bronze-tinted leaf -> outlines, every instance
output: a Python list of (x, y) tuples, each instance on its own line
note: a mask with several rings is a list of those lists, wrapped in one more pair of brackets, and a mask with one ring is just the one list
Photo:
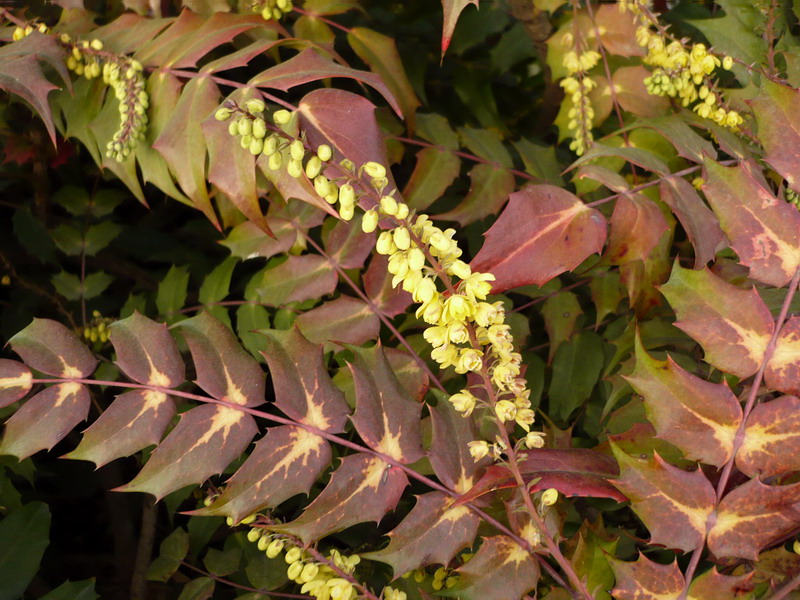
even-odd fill
[(500, 535), (482, 539), (483, 543), (476, 554), (465, 564), (457, 569), (458, 575), (458, 583), (447, 591), (449, 595), (465, 600), (517, 600), (537, 585), (540, 575), (539, 566), (534, 557), (509, 537)]
[(232, 255), (245, 260), (259, 257), (268, 258), (288, 251), (292, 246), (297, 238), (297, 231), (287, 220), (275, 218), (267, 218), (267, 225), (275, 237), (269, 236), (260, 228), (250, 221), (246, 221), (236, 226), (229, 232), (228, 237), (219, 242), (230, 250)]
[(223, 515), (232, 517), (235, 522), (264, 508), (274, 508), (296, 494), (307, 494), (311, 487), (331, 461), (331, 451), (328, 442), (323, 438), (299, 427), (281, 426), (268, 429), (267, 434), (256, 443), (255, 448), (245, 462), (226, 483), (223, 493), (208, 507), (191, 513), (201, 515)]
[(242, 406), (258, 406), (264, 402), (265, 384), (266, 377), (258, 362), (242, 349), (233, 333), (223, 324), (208, 313), (202, 312), (196, 316), (182, 321), (177, 324), (189, 346), (196, 369), (197, 377), (196, 383), (214, 398)]
[(411, 294), (405, 291), (399, 286), (395, 288), (391, 284), (393, 276), (388, 270), (388, 256), (375, 253), (372, 257), (363, 278), (364, 287), (367, 295), (380, 310), (388, 317), (393, 317), (404, 312), (414, 302)]
[(731, 557), (756, 560), (759, 550), (795, 530), (800, 523), (800, 483), (782, 486), (767, 486), (754, 478), (728, 493), (721, 501), (716, 513), (716, 518), (708, 534), (707, 547), (718, 557)]
[(408, 483), (407, 475), (401, 470), (388, 464), (376, 457), (364, 454), (353, 454), (343, 458), (340, 465), (332, 475), (329, 483), (316, 499), (309, 505), (300, 517), (286, 524), (272, 527), (276, 531), (289, 533), (298, 537), (306, 544), (311, 543), (326, 535), (342, 530), (359, 523), (380, 521), (386, 513), (394, 509)]
[[(650, 71), (640, 64), (633, 66), (623, 66), (616, 69), (613, 74), (612, 81), (617, 99), (622, 109), (639, 117), (657, 117), (669, 112), (669, 103), (666, 98), (654, 96), (648, 92), (644, 81), (651, 75)], [(617, 7), (609, 5), (601, 5), (601, 8), (608, 8), (613, 9)], [(630, 40), (637, 46), (635, 38)]]
[(420, 421), (421, 404), (412, 399), (397, 379), (380, 345), (367, 349), (349, 347), (356, 357), (349, 365), (355, 382), (356, 410), (351, 419), (361, 438), (373, 449), (383, 453), (404, 464), (412, 463), (423, 457)]
[(7, 406), (24, 397), (32, 389), (32, 374), (29, 368), (19, 362), (6, 359), (0, 359), (0, 408)]
[(683, 227), (695, 251), (694, 269), (700, 269), (713, 259), (717, 252), (726, 247), (725, 237), (719, 225), (719, 221), (716, 216), (705, 204), (693, 186), (683, 178), (673, 177), (663, 179), (659, 187), (661, 199), (671, 208)]
[(5, 431), (0, 444), (0, 455), (7, 454), (13, 455), (21, 460), (43, 449), (50, 449), (63, 438), (80, 422), (87, 418), (90, 406), (90, 398), (88, 390), (84, 385), (73, 382), (68, 382), (51, 386), (29, 399), (5, 424)]
[(444, 16), (441, 45), (442, 58), (446, 52), (451, 40), (456, 24), (461, 13), (467, 6), (471, 4), (477, 7), (479, 6), (479, 0), (442, 0)]
[(684, 269), (676, 261), (669, 281), (660, 289), (676, 313), (679, 320), (674, 324), (700, 343), (705, 352), (705, 360), (721, 370), (732, 373), (740, 377), (748, 377), (757, 371), (763, 359), (766, 348), (774, 329), (774, 321), (769, 311), (755, 289), (744, 290), (726, 282), (707, 269), (697, 270)]
[(183, 35), (176, 39), (175, 45), (169, 49), (169, 56), (163, 60), (156, 56), (151, 59), (160, 65), (169, 66), (174, 69), (196, 68), (199, 60), (216, 48), (232, 40), (241, 33), (255, 28), (270, 27), (270, 24), (259, 18), (260, 15), (219, 12), (214, 12), (211, 16), (203, 20), (201, 26), (190, 34)]
[(751, 163), (733, 167), (724, 167), (713, 161), (707, 159), (705, 166), (707, 177), (703, 190), (719, 220), (722, 229), (728, 237), (742, 264), (750, 267), (751, 278), (779, 287), (786, 285), (800, 267), (800, 214), (795, 207), (775, 197), (760, 177), (760, 168), (757, 176), (754, 172), (758, 167)]
[(397, 527), (387, 534), (390, 540), (388, 545), (380, 550), (360, 555), (367, 559), (381, 561), (392, 566), (394, 578), (398, 578), (406, 572), (432, 564), (448, 564), (460, 549), (471, 546), (475, 538), (480, 520), (471, 510), (464, 506), (453, 506), (453, 498), (441, 492), (435, 491), (418, 496), (415, 506)]
[(212, 475), (222, 473), (227, 466), (244, 451), (257, 432), (257, 427), (252, 416), (236, 408), (220, 405), (201, 405), (183, 413), (177, 425), (153, 452), (150, 458), (138, 475), (129, 483), (119, 487), (116, 491), (152, 493), (159, 500), (171, 492), (191, 484), (200, 484)]
[(287, 330), (261, 330), (266, 339), (266, 350), (263, 354), (267, 361), (275, 390), (275, 405), (288, 416), (293, 419), (329, 432), (343, 432), (349, 410), (343, 394), (331, 381), (324, 361), (322, 347), (307, 340), (297, 328), (293, 327)]
[(637, 334), (636, 345), (636, 367), (632, 374), (625, 377), (637, 393), (642, 394), (648, 418), (654, 425), (659, 437), (670, 442), (684, 451), (689, 459), (697, 460), (720, 467), (726, 463), (732, 454), (735, 437), (742, 418), (742, 411), (737, 399), (725, 383), (713, 384), (691, 374), (680, 367), (669, 357), (664, 361), (658, 361), (648, 355)]
[(403, 191), (403, 196), (410, 207), (423, 211), (441, 197), (460, 173), (461, 161), (458, 156), (444, 148), (432, 147), (424, 148), (416, 154), (416, 165)]
[(442, 399), (435, 407), (429, 406), (433, 435), (429, 457), (430, 462), (435, 474), (443, 484), (457, 492), (463, 494), (470, 490), (476, 482), (478, 472), (488, 460), (476, 462), (469, 452), (468, 443), (479, 437), (474, 420), (463, 416), (454, 409), (451, 403)]
[[(366, 259), (375, 247), (375, 234), (364, 234), (361, 227), (361, 215), (357, 214), (351, 221), (337, 220), (333, 226), (323, 228), (322, 237), (326, 253), (343, 269), (360, 269), (364, 264)], [(325, 224), (330, 225), (331, 219)]]
[(165, 325), (151, 320), (135, 311), (129, 318), (113, 323), (110, 327), (109, 337), (117, 354), (116, 363), (128, 377), (137, 382), (160, 387), (174, 388), (185, 382), (185, 368), (176, 344)]
[(60, 323), (52, 320), (36, 318), (24, 329), (12, 337), (8, 343), (27, 365), (36, 370), (56, 377), (73, 378), (85, 378), (93, 372), (98, 362), (89, 350), (79, 339), (76, 334)]
[(640, 194), (631, 195), (625, 194), (617, 198), (610, 222), (611, 232), (609, 236), (608, 245), (604, 256), (611, 264), (620, 265), (639, 260), (645, 260), (656, 245), (661, 237), (668, 229), (668, 224), (663, 214), (657, 205), (650, 199)]
[(601, 250), (606, 236), (606, 223), (604, 217), (594, 209), (589, 208), (570, 192), (550, 185), (532, 185), (510, 195), (509, 203), (494, 224), (484, 235), (484, 245), (471, 264), (473, 271), (494, 273), (496, 279), (493, 283), (493, 292), (498, 292), (528, 284), (542, 285), (557, 275), (574, 268), (590, 255)]
[(108, 463), (117, 458), (128, 456), (150, 445), (156, 445), (160, 442), (176, 411), (174, 402), (163, 392), (152, 390), (134, 390), (119, 395), (115, 400), (83, 434), (83, 438), (77, 448), (63, 458), (92, 461), (98, 467)]
[(736, 455), (736, 464), (739, 469), (749, 476), (763, 479), (774, 476), (800, 470), (800, 398), (792, 396), (781, 397), (755, 406), (748, 418), (743, 440)]
[(800, 317), (795, 316), (788, 319), (780, 330), (775, 347), (766, 367), (765, 380), (769, 387), (785, 393), (800, 395)]
[(465, 198), (453, 209), (437, 216), (440, 220), (455, 221), (464, 226), (498, 212), (516, 187), (514, 176), (508, 169), (499, 166), (487, 164), (478, 164), (469, 171), (470, 183), (470, 189)]
[(299, 316), (295, 322), (304, 335), (313, 343), (337, 342), (359, 345), (377, 338), (380, 330), (380, 321), (376, 313), (371, 309), (369, 305), (358, 299), (343, 295), (336, 299), (325, 303)]
[(749, 102), (758, 123), (758, 136), (766, 151), (765, 160), (779, 173), (784, 177), (792, 188), (796, 190), (800, 189), (800, 91), (763, 78), (759, 95)]
[(309, 254), (297, 256), (293, 255), (277, 266), (266, 268), (254, 276), (248, 285), (245, 295), (248, 299), (257, 300), (269, 306), (281, 306), (290, 302), (298, 302), (327, 295), (333, 292), (338, 281), (337, 273), (325, 258), (318, 255)]
[(715, 507), (715, 493), (713, 487), (700, 469), (689, 473), (667, 463), (656, 453), (652, 459), (642, 460), (629, 456), (612, 442), (611, 447), (620, 466), (620, 478), (613, 483), (631, 500), (631, 507), (651, 533), (651, 543), (690, 552), (704, 540), (708, 519)]
[(614, 572), (616, 580), (615, 588), (610, 592), (616, 600), (677, 600), (686, 584), (676, 560), (667, 565), (655, 563), (640, 553), (638, 559), (634, 562), (627, 562), (611, 558), (609, 562)]
[(594, 18), (600, 34), (600, 41), (607, 50), (613, 54), (627, 57), (642, 56), (646, 53), (636, 42), (635, 34), (638, 22), (631, 12), (620, 13), (616, 5), (601, 4), (597, 7)]
[(694, 578), (689, 588), (687, 600), (741, 600), (750, 600), (755, 586), (754, 580), (755, 571), (741, 575), (725, 575), (718, 572), (717, 568), (713, 567), (699, 576)]

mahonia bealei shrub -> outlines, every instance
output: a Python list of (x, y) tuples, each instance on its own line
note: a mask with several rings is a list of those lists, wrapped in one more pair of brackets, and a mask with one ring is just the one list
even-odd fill
[(571, 102), (571, 107), (568, 112), (568, 128), (572, 133), (573, 139), (568, 147), (579, 156), (585, 152), (593, 140), (592, 127), (595, 114), (589, 94), (598, 84), (587, 73), (596, 66), (601, 58), (600, 53), (595, 50), (586, 49), (583, 39), (568, 32), (562, 40), (565, 46), (573, 48), (563, 56), (562, 63), (568, 74), (560, 83)]
[(655, 68), (652, 73), (644, 82), (649, 94), (677, 99), (683, 107), (691, 107), (701, 118), (713, 120), (719, 125), (736, 130), (744, 121), (738, 112), (725, 107), (722, 94), (713, 76), (719, 67), (728, 71), (734, 66), (731, 56), (722, 56), (708, 50), (703, 43), (695, 43), (688, 47), (680, 40), (670, 38), (667, 31), (650, 11), (649, 3), (644, 0), (623, 0), (619, 2), (620, 11), (633, 13), (637, 21), (636, 40), (647, 52), (642, 62)]
[(261, 14), (264, 19), (268, 21), (272, 20), (279, 21), (285, 15), (293, 11), (293, 0), (257, 0), (252, 3), (251, 8), (252, 12)]

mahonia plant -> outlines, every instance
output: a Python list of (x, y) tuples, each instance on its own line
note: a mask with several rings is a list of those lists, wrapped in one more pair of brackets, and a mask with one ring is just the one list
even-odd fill
[[(367, 28), (356, 2), (242, 2), (242, 11), (207, 14), (193, 1), (179, 15), (156, 18), (128, 11), (100, 26), (29, 21), (0, 8), (6, 29), (0, 54), (0, 86), (36, 110), (54, 140), (79, 142), (96, 164), (117, 177), (143, 205), (156, 191), (200, 211), (231, 255), (208, 271), (192, 305), (187, 305), (189, 272), (174, 264), (153, 290), (130, 296), (113, 319), (113, 302), (87, 311), (87, 235), (79, 236), (81, 325), (37, 317), (9, 339), (10, 357), (0, 359), (1, 454), (24, 459), (63, 443), (67, 458), (102, 465), (135, 454), (135, 473), (117, 490), (173, 500), (190, 487), (178, 523), (150, 569), (150, 578), (178, 582), (195, 573), (182, 593), (211, 595), (219, 583), (256, 596), (290, 594), (326, 600), (404, 600), (437, 596), (474, 600), (514, 600), (525, 597), (628, 600), (787, 599), (800, 587), (799, 508), (800, 314), (800, 216), (798, 205), (800, 93), (792, 23), (779, 3), (718, 2), (723, 11), (692, 20), (697, 39), (675, 37), (652, 4), (642, 1), (510, 3), (516, 23), (490, 30), (510, 14), (488, 3), (443, 1), (441, 50), (465, 56), (467, 39), (451, 38), (464, 8), (465, 32), (503, 33), (506, 51), (491, 51), (487, 64), (504, 66), (524, 35), (535, 49), (514, 77), (535, 78), (565, 94), (544, 94), (541, 107), (568, 143), (557, 152), (527, 138), (525, 112), (504, 123), (496, 106), (478, 104), (478, 74), (454, 76), (457, 94), (482, 126), (451, 127), (445, 117), (423, 111), (394, 39)], [(90, 225), (92, 211), (67, 199), (61, 206)], [(0, 525), (13, 530), (35, 507), (13, 511)], [(15, 230), (38, 231), (21, 211)], [(470, 188), (453, 184), (469, 162)], [(737, 31), (747, 43), (731, 44), (725, 30)], [(204, 538), (198, 534), (200, 520), (216, 528)], [(38, 227), (66, 248), (66, 236)], [(196, 547), (212, 544), (201, 562)]]

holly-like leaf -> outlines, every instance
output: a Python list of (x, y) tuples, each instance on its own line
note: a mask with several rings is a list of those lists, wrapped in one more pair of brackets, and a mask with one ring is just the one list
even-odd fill
[(666, 361), (656, 360), (649, 356), (637, 334), (635, 355), (636, 367), (632, 374), (625, 377), (637, 393), (642, 394), (648, 418), (655, 427), (659, 437), (668, 441), (683, 450), (689, 459), (697, 460), (720, 467), (726, 463), (732, 455), (735, 436), (742, 419), (742, 411), (737, 399), (725, 383), (714, 384), (693, 375), (681, 368), (669, 356)]
[(619, 265), (646, 259), (658, 242), (661, 237), (668, 229), (668, 224), (662, 212), (654, 202), (640, 194), (632, 195), (624, 194), (617, 199), (610, 223), (611, 230), (605, 255), (606, 260), (615, 265)]
[(467, 6), (471, 4), (479, 8), (479, 0), (442, 0), (443, 12), (443, 24), (441, 44), (441, 49), (442, 59), (450, 44), (456, 24), (461, 13)]
[(259, 257), (267, 258), (287, 252), (291, 248), (297, 237), (297, 232), (290, 222), (283, 219), (273, 218), (267, 218), (266, 222), (274, 237), (267, 235), (263, 230), (250, 221), (246, 221), (233, 228), (226, 239), (219, 243), (228, 248), (233, 256), (246, 260)]
[(386, 513), (395, 508), (408, 482), (406, 474), (400, 469), (393, 467), (377, 457), (364, 454), (353, 454), (343, 458), (340, 465), (332, 475), (329, 483), (316, 499), (309, 505), (300, 517), (286, 524), (270, 527), (275, 531), (288, 533), (298, 537), (307, 544), (331, 533), (339, 531), (356, 524), (371, 521), (378, 522)]
[(5, 600), (12, 600), (24, 597), (26, 589), (39, 569), (40, 563), (49, 542), (51, 514), (46, 503), (34, 501), (6, 514), (0, 524), (0, 596)]
[(458, 582), (454, 587), (447, 589), (444, 595), (461, 598), (463, 600), (516, 600), (535, 587), (540, 575), (539, 566), (534, 557), (509, 537), (501, 535), (485, 538), (477, 553), (465, 564), (457, 569), (458, 575)]
[(471, 510), (464, 506), (453, 506), (453, 498), (441, 492), (435, 491), (418, 496), (414, 507), (398, 526), (388, 533), (389, 544), (382, 550), (361, 554), (365, 558), (391, 564), (395, 579), (409, 571), (433, 564), (448, 564), (461, 549), (471, 546), (476, 536), (480, 519)]
[(541, 312), (549, 341), (548, 362), (552, 362), (554, 356), (561, 343), (570, 339), (575, 331), (576, 320), (584, 313), (575, 294), (569, 291), (562, 291), (546, 299), (542, 306)]
[(700, 269), (713, 259), (717, 252), (726, 247), (725, 237), (721, 229), (716, 215), (706, 206), (693, 186), (683, 178), (673, 177), (663, 179), (659, 187), (661, 199), (671, 208), (683, 227), (695, 251), (694, 269)]
[(613, 483), (631, 500), (631, 507), (651, 533), (651, 543), (690, 552), (705, 539), (706, 524), (715, 507), (715, 493), (713, 487), (700, 469), (689, 473), (667, 463), (656, 453), (652, 459), (641, 460), (628, 455), (612, 442), (611, 447), (620, 467), (620, 477)]
[(153, 390), (133, 390), (120, 395), (115, 400), (83, 434), (83, 438), (77, 448), (63, 457), (72, 459), (93, 461), (98, 468), (118, 458), (129, 456), (148, 446), (158, 444), (176, 412), (174, 402), (165, 393)]
[(265, 382), (265, 375), (257, 361), (241, 348), (234, 334), (221, 322), (206, 312), (202, 312), (196, 316), (180, 322), (177, 326), (185, 338), (191, 352), (197, 375), (196, 384), (216, 399), (242, 406), (258, 406), (264, 402)]
[(694, 579), (689, 588), (687, 600), (706, 600), (710, 598), (717, 600), (740, 600), (751, 597), (746, 595), (754, 590), (755, 585), (753, 581), (755, 572), (739, 575), (725, 575), (718, 572), (717, 568), (713, 567)]
[(304, 336), (314, 343), (333, 342), (360, 345), (377, 338), (380, 330), (380, 321), (378, 316), (367, 304), (360, 300), (352, 297), (343, 295), (336, 299), (328, 302), (297, 317), (295, 322)]
[(708, 159), (705, 164), (707, 178), (703, 190), (719, 220), (722, 229), (728, 237), (742, 264), (750, 267), (750, 277), (777, 287), (786, 286), (800, 266), (800, 214), (795, 207), (775, 197), (760, 177), (760, 170), (752, 163), (731, 167), (724, 167)]
[[(669, 106), (667, 99), (649, 94), (644, 82), (652, 73), (642, 65), (618, 67), (612, 77), (612, 83), (614, 87), (617, 99), (622, 109), (640, 117), (658, 117), (668, 112)], [(609, 8), (613, 10), (616, 7), (609, 5), (601, 5), (601, 8)], [(634, 35), (630, 41), (636, 46)], [(620, 14), (615, 16), (619, 18)]]
[(736, 456), (736, 464), (739, 469), (750, 477), (759, 477), (763, 479), (773, 476), (800, 470), (800, 398), (792, 396), (784, 396), (755, 406), (748, 418), (743, 440)]
[(69, 382), (51, 386), (29, 399), (5, 424), (5, 429), (0, 446), (0, 455), (6, 454), (15, 456), (21, 460), (43, 449), (50, 449), (63, 438), (80, 422), (87, 418), (90, 405), (89, 392), (84, 385), (73, 382)]
[(334, 292), (338, 279), (337, 273), (323, 256), (310, 254), (309, 255), (289, 256), (286, 261), (275, 267), (267, 267), (253, 277), (245, 292), (245, 298), (258, 301), (269, 306), (281, 306), (290, 302), (297, 302), (320, 297)]
[(177, 347), (165, 324), (157, 323), (135, 311), (129, 318), (113, 323), (110, 327), (109, 337), (117, 354), (116, 363), (126, 375), (136, 382), (162, 387), (173, 388), (185, 382), (185, 368)]
[(718, 557), (734, 557), (749, 560), (756, 560), (760, 549), (794, 531), (800, 522), (800, 502), (798, 498), (800, 483), (782, 486), (768, 486), (754, 478), (728, 493), (721, 501), (716, 512), (716, 518), (708, 534), (707, 547)]
[(297, 328), (293, 327), (288, 330), (265, 330), (261, 332), (267, 340), (264, 355), (267, 361), (275, 390), (275, 404), (280, 410), (293, 419), (325, 431), (329, 431), (334, 433), (343, 431), (349, 410), (343, 394), (332, 382), (323, 359), (322, 347), (307, 340)]
[(145, 466), (131, 482), (117, 488), (116, 491), (151, 493), (159, 500), (168, 494), (188, 485), (201, 483), (212, 475), (219, 474), (237, 457), (241, 454), (257, 433), (257, 426), (252, 416), (238, 409), (221, 405), (201, 405), (183, 413), (177, 425), (153, 452)]
[(484, 235), (485, 243), (471, 264), (474, 271), (491, 272), (496, 278), (492, 285), (495, 293), (528, 284), (542, 285), (557, 275), (574, 268), (590, 255), (601, 250), (606, 236), (606, 221), (599, 212), (584, 205), (576, 196), (565, 190), (550, 185), (532, 185), (510, 195), (509, 203), (494, 224)]
[(361, 227), (361, 215), (359, 214), (350, 221), (337, 220), (332, 227), (323, 228), (322, 237), (326, 253), (343, 269), (360, 269), (374, 248), (375, 244), (375, 236), (371, 234), (365, 234)]
[(367, 295), (381, 312), (389, 317), (393, 317), (404, 312), (414, 302), (410, 293), (403, 290), (400, 286), (392, 287), (392, 275), (388, 270), (388, 256), (375, 253), (372, 257), (363, 278), (365, 291)]
[(628, 562), (610, 558), (609, 562), (614, 572), (616, 583), (611, 593), (616, 600), (677, 600), (684, 588), (685, 581), (676, 560), (666, 565), (656, 563), (648, 559), (645, 555), (640, 553), (636, 561)]
[(775, 347), (765, 370), (765, 381), (770, 388), (778, 390), (782, 392), (800, 395), (800, 317), (795, 316), (788, 319), (781, 329), (777, 338)]
[(245, 462), (226, 483), (223, 493), (208, 507), (190, 513), (200, 515), (219, 515), (230, 516), (235, 522), (264, 508), (274, 508), (296, 494), (306, 494), (331, 461), (331, 451), (328, 442), (323, 438), (298, 427), (282, 426), (268, 429), (267, 434), (256, 443), (255, 448)]
[(6, 359), (0, 359), (0, 408), (7, 406), (24, 397), (32, 389), (32, 374), (29, 368), (19, 362)]
[(380, 345), (367, 349), (349, 347), (355, 355), (355, 360), (349, 364), (355, 382), (356, 410), (351, 419), (361, 438), (372, 448), (404, 464), (412, 463), (423, 457), (420, 423), (421, 404), (412, 399), (397, 379)]
[(11, 338), (8, 343), (27, 365), (36, 370), (56, 377), (73, 378), (83, 378), (89, 376), (94, 370), (98, 362), (87, 348), (72, 331), (62, 324), (52, 320), (36, 318), (24, 329)]
[(660, 289), (676, 313), (679, 320), (674, 324), (700, 343), (705, 352), (705, 360), (721, 370), (732, 373), (740, 377), (747, 377), (758, 371), (774, 328), (774, 321), (768, 309), (755, 289), (744, 290), (728, 283), (707, 269), (697, 270), (684, 269), (676, 261), (669, 281)]
[(470, 170), (470, 188), (466, 197), (452, 210), (438, 216), (441, 220), (455, 221), (463, 226), (498, 212), (516, 187), (513, 174), (506, 168), (488, 164), (478, 164)]
[(416, 165), (403, 192), (406, 203), (412, 208), (422, 211), (426, 209), (442, 196), (460, 173), (461, 161), (459, 157), (448, 150), (436, 147), (424, 148), (416, 154)]
[(469, 452), (468, 443), (478, 438), (478, 433), (474, 420), (466, 418), (455, 410), (450, 402), (440, 400), (435, 407), (429, 406), (433, 435), (433, 439), (428, 457), (436, 475), (443, 484), (457, 492), (463, 494), (470, 490), (476, 482), (478, 472), (486, 461), (476, 462)]

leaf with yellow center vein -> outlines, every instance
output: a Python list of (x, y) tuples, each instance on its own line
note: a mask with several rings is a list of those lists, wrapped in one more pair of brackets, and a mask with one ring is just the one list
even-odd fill
[(641, 553), (635, 562), (625, 562), (610, 557), (609, 562), (615, 574), (616, 584), (611, 593), (616, 600), (677, 600), (683, 589), (685, 581), (676, 561), (666, 565), (655, 563)]
[(765, 373), (765, 381), (769, 387), (785, 393), (800, 395), (800, 317), (794, 316), (787, 320), (779, 333), (774, 350), (767, 365)]
[(162, 387), (175, 387), (185, 382), (185, 368), (176, 344), (165, 324), (152, 321), (137, 312), (129, 317), (110, 325), (109, 337), (117, 354), (116, 363), (128, 377), (137, 382)]
[(794, 471), (800, 470), (800, 398), (792, 396), (783, 396), (774, 400), (756, 405), (749, 416), (741, 445), (736, 455), (736, 464), (739, 469), (750, 477), (758, 477), (762, 479)]
[(32, 389), (32, 372), (23, 364), (16, 361), (5, 359), (0, 359), (0, 408), (7, 406), (24, 397)]
[(62, 324), (48, 319), (34, 319), (28, 326), (10, 339), (8, 343), (27, 365), (36, 370), (56, 377), (75, 378), (87, 377), (94, 371), (97, 361), (86, 347), (71, 330)]

